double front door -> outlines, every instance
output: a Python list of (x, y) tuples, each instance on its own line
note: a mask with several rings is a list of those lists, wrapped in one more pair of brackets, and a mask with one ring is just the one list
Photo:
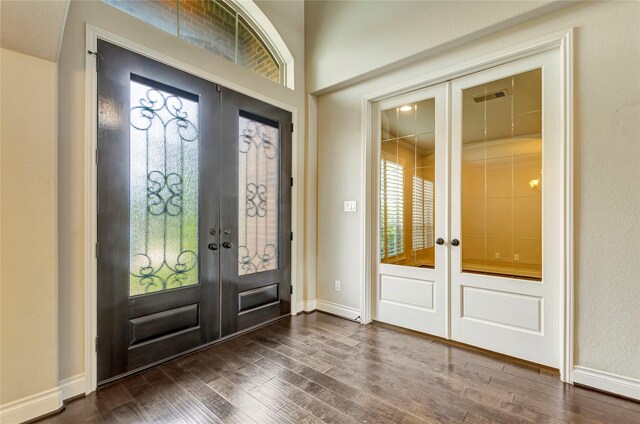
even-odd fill
[(380, 102), (374, 111), (379, 166), (375, 167), (377, 186), (377, 268), (374, 292), (374, 319), (553, 367), (559, 367), (559, 299), (560, 281), (562, 200), (560, 112), (558, 51), (550, 51)]
[(97, 269), (98, 273), (98, 381), (103, 383), (117, 377), (290, 313), (291, 207), (291, 114), (280, 109), (99, 40), (98, 47), (98, 149), (97, 153), (98, 207)]

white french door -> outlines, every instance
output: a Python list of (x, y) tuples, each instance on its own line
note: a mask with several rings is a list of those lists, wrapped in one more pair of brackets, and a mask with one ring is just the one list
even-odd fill
[(560, 79), (558, 51), (550, 51), (496, 67), (452, 81), (451, 236), (460, 242), (451, 247), (451, 336), (454, 340), (552, 367), (559, 368), (559, 298), (561, 253), (562, 187), (564, 177), (560, 174), (562, 153), (560, 126)]
[(373, 167), (378, 183), (378, 206), (375, 211), (379, 225), (378, 240), (377, 281), (374, 291), (374, 319), (407, 328), (443, 337), (447, 336), (447, 250), (444, 244), (447, 228), (447, 183), (446, 84), (441, 84), (378, 103), (373, 115), (380, 119), (377, 128), (379, 144), (377, 166)]
[(560, 366), (560, 292), (562, 256), (562, 152), (559, 52), (549, 51), (475, 73), (435, 86), (379, 102), (373, 107), (374, 127), (377, 131), (377, 166), (373, 167), (378, 190), (376, 213), (378, 249), (373, 319), (446, 338), (556, 368)]

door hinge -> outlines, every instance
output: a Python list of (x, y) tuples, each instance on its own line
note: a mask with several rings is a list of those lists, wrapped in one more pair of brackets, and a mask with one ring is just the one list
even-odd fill
[(216, 85), (216, 91), (220, 93), (221, 91), (221, 85), (217, 84)]
[(96, 242), (95, 247), (95, 257), (98, 258), (99, 254), (99, 244), (100, 243)]
[(294, 181), (293, 177), (291, 177), (290, 182), (291, 187), (295, 186), (294, 185)]
[(97, 166), (99, 163), (99, 152), (98, 148), (96, 148), (95, 153), (95, 162)]
[(95, 337), (95, 351), (98, 352), (99, 352), (99, 337)]
[(294, 125), (295, 124), (291, 123), (291, 132), (294, 132)]
[(292, 242), (294, 238), (293, 233), (292, 231), (290, 234), (290, 239)]
[(94, 56), (96, 61), (96, 72), (99, 72), (100, 70), (100, 64), (101, 60), (100, 60), (102, 56), (97, 52), (93, 52), (89, 50), (88, 49), (87, 53)]
[(290, 289), (290, 294), (293, 294), (293, 287), (291, 284)]

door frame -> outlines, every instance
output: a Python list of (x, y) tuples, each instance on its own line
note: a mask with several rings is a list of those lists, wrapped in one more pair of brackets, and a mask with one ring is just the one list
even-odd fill
[[(292, 191), (291, 210), (291, 231), (298, 235), (303, 234), (304, 206), (298, 207), (299, 200), (304, 198), (303, 189), (304, 164), (295, 160), (299, 154), (298, 140), (301, 136), (299, 131), (298, 108), (228, 80), (215, 74), (189, 64), (98, 27), (87, 23), (86, 27), (85, 98), (85, 161), (84, 189), (85, 209), (85, 250), (84, 254), (85, 278), (85, 358), (84, 392), (87, 395), (97, 389), (97, 355), (95, 342), (97, 334), (97, 260), (96, 255), (97, 233), (97, 167), (95, 154), (97, 147), (97, 94), (96, 57), (89, 52), (96, 52), (98, 38), (105, 41), (208, 81), (216, 83), (235, 91), (272, 105), (292, 113), (292, 120), (294, 127), (292, 134), (292, 178), (297, 182)], [(303, 280), (296, 267), (291, 266), (291, 283), (292, 287), (291, 302), (291, 316), (297, 313), (295, 300), (298, 292), (303, 287), (298, 287)], [(299, 236), (292, 241), (291, 256), (291, 263), (295, 264), (303, 258), (302, 248), (304, 243), (299, 243)]]
[[(362, 131), (361, 152), (363, 165), (361, 178), (362, 202), (364, 206), (364, 215), (361, 221), (361, 266), (360, 270), (361, 292), (361, 322), (366, 325), (372, 321), (371, 314), (373, 307), (372, 290), (376, 280), (376, 265), (377, 227), (374, 223), (377, 194), (377, 181), (373, 181), (374, 158), (378, 157), (379, 145), (374, 138), (377, 132), (373, 127), (373, 103), (416, 90), (445, 82), (499, 65), (548, 51), (557, 50), (559, 56), (561, 92), (561, 117), (560, 122), (562, 137), (561, 175), (563, 175), (561, 211), (558, 211), (562, 217), (558, 236), (561, 241), (562, 260), (559, 274), (560, 288), (559, 315), (560, 379), (571, 384), (574, 361), (574, 156), (573, 97), (573, 27), (563, 31), (555, 33), (476, 58), (417, 78), (364, 95), (361, 100), (361, 119)], [(451, 113), (451, 86), (447, 83), (447, 111)], [(451, 128), (447, 127), (447, 138), (450, 138)], [(451, 319), (447, 319), (449, 328)]]

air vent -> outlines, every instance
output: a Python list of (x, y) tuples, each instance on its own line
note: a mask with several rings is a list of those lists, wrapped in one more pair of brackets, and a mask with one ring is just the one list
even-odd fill
[(511, 95), (510, 91), (507, 89), (503, 89), (501, 90), (496, 91), (488, 93), (487, 93), (483, 95), (473, 97), (473, 99), (476, 103), (480, 103), (483, 102), (500, 98), (507, 97)]

